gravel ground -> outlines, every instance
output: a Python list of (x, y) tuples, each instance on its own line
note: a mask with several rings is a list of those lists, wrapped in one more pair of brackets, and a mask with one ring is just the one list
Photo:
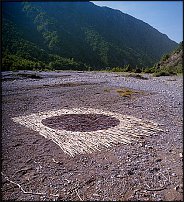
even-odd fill
[[(121, 73), (93, 72), (77, 72), (71, 71), (49, 72), (37, 72), (38, 78), (25, 77), (21, 74), (32, 74), (35, 72), (27, 71), (21, 71), (17, 72), (2, 72), (2, 79), (2, 197), (3, 200), (43, 201), (46, 200), (88, 200), (135, 201), (139, 200), (144, 201), (183, 201), (183, 141), (182, 137), (183, 115), (183, 80), (182, 76), (153, 77), (147, 74), (143, 75), (146, 79), (135, 78)], [(13, 121), (12, 118), (20, 116), (26, 116), (35, 113), (39, 113), (46, 112), (50, 110), (71, 109), (74, 108), (91, 108), (134, 117), (138, 119), (149, 120), (157, 123), (162, 132), (147, 136), (143, 136), (134, 141), (129, 144), (123, 144), (119, 143), (97, 150), (91, 153), (79, 154), (72, 156), (67, 154), (56, 144), (52, 141), (42, 136), (38, 132)], [(115, 90), (128, 88), (139, 93), (132, 94), (130, 97), (123, 97)]]

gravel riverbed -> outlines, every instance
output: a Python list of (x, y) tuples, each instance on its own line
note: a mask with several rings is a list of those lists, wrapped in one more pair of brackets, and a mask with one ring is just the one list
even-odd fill
[[(65, 71), (47, 72), (17, 71), (19, 72), (2, 72), (2, 195), (3, 200), (43, 201), (48, 200), (89, 200), (134, 201), (138, 200), (145, 201), (183, 201), (183, 84), (183, 76), (152, 77), (149, 73), (142, 75), (144, 79), (133, 77), (128, 73), (86, 72)], [(114, 140), (111, 145), (100, 146), (92, 152), (77, 153), (73, 156), (68, 155), (53, 140), (40, 135), (39, 131), (13, 121), (13, 117), (26, 117), (32, 114), (45, 113), (55, 110), (69, 110), (76, 109), (87, 109), (118, 114), (138, 120), (129, 132), (138, 137), (126, 145)], [(141, 120), (147, 120), (153, 122), (159, 127), (160, 131), (140, 136), (138, 125)], [(121, 89), (128, 89), (135, 93), (128, 96), (123, 96), (117, 91)], [(96, 127), (97, 132), (92, 133), (94, 141), (100, 133)], [(120, 126), (117, 131), (113, 130), (113, 138), (119, 135)], [(24, 74), (32, 75), (36, 73), (38, 78), (24, 76)], [(85, 121), (85, 128), (89, 118), (87, 115)], [(100, 119), (95, 123), (100, 124)], [(68, 126), (64, 128), (73, 128)], [(70, 125), (72, 121), (68, 121)]]

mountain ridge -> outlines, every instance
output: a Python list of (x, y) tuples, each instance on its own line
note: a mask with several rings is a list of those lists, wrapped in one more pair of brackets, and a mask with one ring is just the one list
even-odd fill
[[(7, 19), (11, 21), (14, 25), (14, 27), (19, 28), (18, 32), (22, 31), (22, 38), (33, 43), (48, 54), (58, 55), (58, 57), (72, 59), (79, 64), (83, 63), (86, 69), (90, 66), (94, 69), (103, 69), (107, 67), (130, 65), (133, 67), (145, 67), (150, 66), (159, 60), (162, 55), (174, 49), (177, 45), (177, 43), (169, 39), (167, 35), (163, 34), (148, 24), (142, 21), (120, 11), (109, 8), (100, 7), (91, 2), (46, 2), (18, 2), (14, 3), (3, 3), (3, 18), (4, 26), (8, 27)], [(10, 55), (14, 54), (25, 59), (31, 59), (32, 55), (27, 58), (21, 53), (20, 48), (17, 47), (17, 51), (12, 51), (7, 47), (15, 46), (15, 41), (5, 39), (8, 37), (7, 32), (14, 32), (7, 29), (3, 34), (3, 51)], [(50, 62), (54, 62), (51, 59), (48, 61), (41, 60), (38, 53), (37, 61), (45, 62), (46, 67)], [(31, 33), (29, 27), (32, 28)]]

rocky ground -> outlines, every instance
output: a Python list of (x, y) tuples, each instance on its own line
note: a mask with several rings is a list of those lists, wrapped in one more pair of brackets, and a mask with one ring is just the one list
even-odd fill
[[(2, 72), (2, 173), (2, 200), (30, 201), (59, 200), (84, 200), (138, 201), (183, 201), (183, 148), (182, 144), (183, 120), (183, 80), (182, 76), (155, 77), (146, 74), (142, 77), (134, 77), (130, 74), (99, 72), (75, 72), (71, 71), (51, 72), (37, 72), (35, 77), (35, 72), (27, 71), (21, 71), (17, 72)], [(74, 108), (90, 108), (133, 117), (143, 120), (149, 120), (155, 123), (162, 130), (150, 135), (144, 135), (140, 136), (139, 131), (136, 132), (136, 124), (133, 128), (135, 136), (139, 137), (127, 144), (117, 143), (95, 150), (91, 153), (77, 153), (73, 157), (63, 151), (60, 146), (50, 139), (46, 138), (37, 131), (13, 121), (13, 117), (26, 116), (36, 113), (44, 113), (51, 110), (72, 109)], [(137, 92), (127, 96), (125, 96), (119, 93), (121, 89), (127, 88), (132, 92)], [(89, 131), (90, 127), (86, 129), (87, 118), (85, 118), (85, 130)], [(103, 120), (103, 129), (106, 130), (105, 122)], [(49, 122), (50, 126), (57, 127)], [(111, 126), (115, 128), (117, 124)], [(72, 124), (69, 119), (68, 123)], [(101, 124), (98, 120), (97, 124)]]

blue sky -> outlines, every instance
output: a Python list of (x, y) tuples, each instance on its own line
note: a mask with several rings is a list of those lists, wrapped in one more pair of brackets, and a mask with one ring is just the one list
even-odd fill
[(162, 33), (166, 34), (170, 39), (175, 41), (179, 43), (183, 40), (183, 5), (182, 1), (128, 1), (90, 1), (99, 6), (106, 6), (115, 9), (117, 9), (132, 16), (145, 22), (149, 24), (153, 27), (155, 28)]

